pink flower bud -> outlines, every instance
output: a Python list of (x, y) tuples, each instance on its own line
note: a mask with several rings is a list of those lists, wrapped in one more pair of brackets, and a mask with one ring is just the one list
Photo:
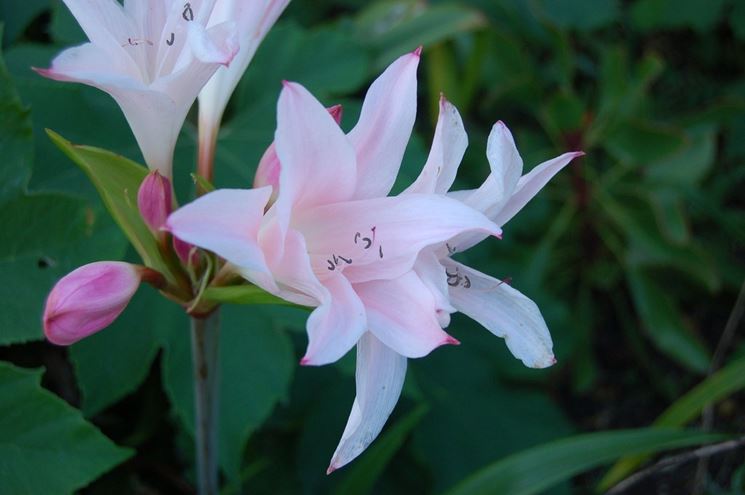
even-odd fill
[(172, 211), (172, 190), (170, 180), (163, 176), (156, 170), (148, 174), (139, 188), (137, 200), (139, 209), (143, 219), (152, 232), (159, 238), (165, 234), (160, 230), (163, 227), (168, 216)]
[[(277, 156), (274, 143), (272, 143), (266, 150), (259, 163), (254, 179), (253, 187), (258, 188), (269, 185), (272, 186), (272, 194), (269, 201), (270, 204), (275, 201), (279, 190), (279, 185), (280, 163)], [(326, 109), (338, 125), (340, 124), (343, 113), (343, 106), (338, 104)]]
[(43, 316), (43, 325), (45, 334), (48, 340), (58, 345), (70, 345), (108, 326), (120, 315), (134, 294), (148, 269), (123, 262), (104, 261), (91, 263), (78, 268), (59, 280), (47, 298)]
[(181, 262), (185, 265), (196, 265), (199, 259), (198, 253), (195, 246), (182, 240), (175, 236), (173, 236), (172, 241), (173, 248)]

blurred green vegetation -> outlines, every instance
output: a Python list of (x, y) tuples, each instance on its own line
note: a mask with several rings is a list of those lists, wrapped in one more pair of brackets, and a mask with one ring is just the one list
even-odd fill
[[(503, 120), (514, 134), (527, 168), (565, 151), (581, 149), (588, 155), (569, 166), (505, 228), (503, 241), (486, 242), (462, 255), (469, 264), (500, 278), (511, 277), (513, 285), (538, 303), (551, 329), (559, 364), (547, 370), (526, 369), (510, 355), (502, 342), (466, 318), (455, 316), (448, 330), (463, 343), (412, 362), (403, 397), (379, 439), (352, 466), (326, 477), (325, 468), (343, 429), (354, 395), (353, 356), (321, 369), (297, 366), (305, 344), (303, 311), (278, 306), (225, 308), (223, 338), (221, 459), (228, 493), (434, 493), (499, 493), (496, 480), (478, 486), (476, 472), (530, 478), (557, 476), (551, 469), (531, 470), (530, 463), (557, 462), (554, 449), (565, 449), (567, 466), (554, 485), (534, 485), (551, 493), (592, 493), (607, 464), (622, 455), (646, 453), (708, 441), (695, 432), (687, 443), (680, 433), (656, 430), (584, 436), (536, 447), (575, 434), (653, 426), (698, 426), (702, 407), (715, 400), (706, 428), (741, 435), (745, 408), (741, 375), (726, 371), (707, 380), (718, 368), (739, 369), (745, 350), (741, 320), (729, 337), (722, 335), (745, 275), (745, 3), (737, 0), (471, 0), (458, 2), (409, 0), (295, 0), (264, 42), (234, 96), (218, 141), (216, 185), (249, 188), (257, 162), (274, 134), (276, 100), (282, 78), (301, 82), (326, 104), (344, 103), (344, 129), (354, 125), (366, 86), (393, 58), (424, 44), (419, 76), (419, 118), (396, 186), (399, 191), (417, 176), (432, 137), (439, 92), (443, 92), (463, 114), (471, 145), (460, 168), (458, 187), (474, 187), (487, 176), (486, 139), (493, 122)], [(43, 129), (51, 128), (73, 142), (102, 147), (141, 162), (136, 144), (114, 100), (92, 88), (42, 79), (29, 68), (46, 66), (62, 48), (85, 40), (61, 1), (0, 0), (3, 56), (7, 70), (0, 71), (0, 273), (0, 358), (26, 368), (46, 368), (41, 384), (75, 407), (71, 408), (37, 387), (35, 375), (2, 363), (0, 375), (0, 418), (19, 407), (5, 396), (13, 383), (37, 407), (63, 410), (78, 430), (59, 433), (52, 448), (67, 461), (42, 474), (52, 481), (61, 467), (77, 473), (44, 493), (65, 493), (114, 468), (86, 489), (86, 493), (190, 493), (193, 415), (186, 319), (179, 308), (144, 288), (113, 327), (65, 350), (41, 342), (40, 314), (46, 294), (55, 280), (78, 265), (101, 259), (136, 259), (85, 176), (51, 143)], [(695, 463), (661, 478), (676, 493), (744, 493), (743, 449), (713, 458), (705, 475), (694, 481)], [(189, 201), (197, 132), (192, 119), (184, 128), (177, 147), (175, 179), (181, 203)], [(0, 472), (30, 470), (5, 461), (21, 453), (1, 445), (36, 441), (10, 435), (16, 423), (0, 421)], [(130, 460), (115, 467), (128, 451), (118, 450), (80, 418), (80, 413), (119, 445), (136, 449)], [(72, 448), (78, 441), (90, 442), (89, 459)], [(679, 414), (674, 422), (655, 421), (667, 408)], [(570, 481), (569, 475), (595, 469)]]

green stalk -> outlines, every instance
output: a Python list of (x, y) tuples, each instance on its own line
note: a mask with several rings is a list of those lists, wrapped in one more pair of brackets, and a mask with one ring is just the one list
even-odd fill
[(196, 439), (197, 491), (198, 495), (218, 495), (219, 491), (218, 443), (219, 387), (219, 309), (203, 318), (191, 317), (191, 331), (195, 400), (195, 435)]

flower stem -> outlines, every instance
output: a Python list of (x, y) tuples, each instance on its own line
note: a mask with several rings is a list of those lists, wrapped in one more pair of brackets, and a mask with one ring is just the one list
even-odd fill
[(218, 457), (219, 369), (218, 355), (219, 337), (219, 309), (203, 318), (191, 317), (192, 356), (193, 360), (195, 402), (195, 424), (198, 495), (217, 495), (219, 486), (218, 479)]

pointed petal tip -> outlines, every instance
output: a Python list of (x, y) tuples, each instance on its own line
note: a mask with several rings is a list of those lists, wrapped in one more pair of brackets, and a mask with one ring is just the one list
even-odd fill
[(553, 365), (557, 363), (557, 359), (553, 356), (552, 356), (550, 361), (550, 365)]
[(416, 57), (420, 57), (424, 46), (420, 45), (412, 52)]
[(326, 475), (329, 475), (338, 469), (339, 468), (332, 463), (327, 469), (326, 471)]
[(305, 356), (299, 361), (299, 364), (302, 366), (307, 366), (311, 364), (311, 360), (309, 357)]
[(44, 77), (51, 78), (53, 78), (54, 74), (53, 70), (50, 68), (41, 68), (30, 66), (31, 70)]
[(343, 114), (343, 105), (341, 104), (337, 104), (332, 106), (327, 109), (329, 113), (336, 122), (338, 124), (340, 124)]
[(450, 335), (449, 334), (443, 342), (442, 345), (452, 345), (457, 346), (461, 345), (461, 342)]
[(573, 153), (572, 151), (573, 157), (574, 158), (576, 158), (581, 157), (586, 155), (587, 154), (583, 151), (574, 151)]

